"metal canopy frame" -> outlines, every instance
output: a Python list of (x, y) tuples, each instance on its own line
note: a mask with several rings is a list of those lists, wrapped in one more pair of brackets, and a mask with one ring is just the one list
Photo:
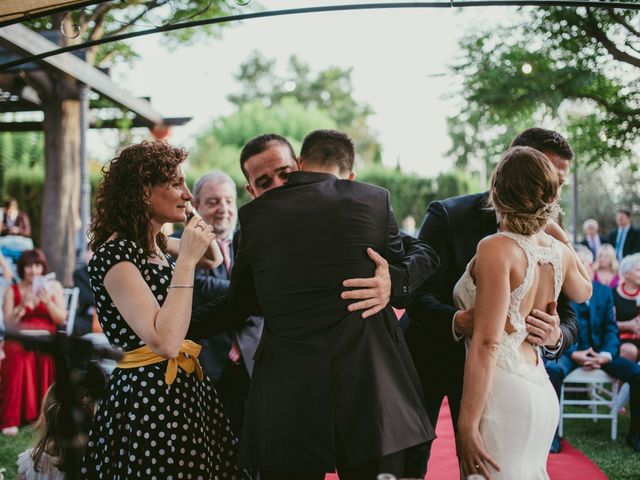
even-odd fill
[(35, 19), (50, 15), (84, 7), (99, 3), (104, 3), (110, 0), (3, 0), (0, 4), (0, 27), (12, 24)]
[[(362, 3), (308, 7), (257, 12), (181, 22), (153, 28), (120, 34), (54, 49), (0, 64), (0, 71), (60, 54), (80, 50), (99, 45), (142, 36), (213, 24), (219, 24), (251, 19), (316, 13), (346, 11), (404, 9), (503, 6), (531, 6), (548, 7), (552, 6), (569, 7), (588, 7), (600, 9), (623, 9), (640, 10), (640, 2), (626, 1), (576, 0), (450, 0), (451, 1), (413, 2)], [(96, 0), (87, 3), (102, 3)]]

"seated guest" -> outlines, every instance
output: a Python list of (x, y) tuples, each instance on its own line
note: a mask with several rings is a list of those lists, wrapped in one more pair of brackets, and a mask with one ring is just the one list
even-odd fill
[(593, 279), (599, 283), (610, 287), (611, 288), (616, 288), (619, 282), (618, 265), (614, 248), (609, 244), (604, 244), (599, 247), (596, 257), (596, 262), (594, 265), (594, 274)]
[(620, 338), (623, 342), (620, 348), (620, 353), (623, 357), (635, 362), (639, 360), (638, 355), (638, 347), (640, 344), (640, 318), (638, 318), (638, 303), (640, 296), (640, 254), (634, 254), (624, 258), (620, 263), (619, 271), (620, 279), (620, 283), (614, 290), (614, 298), (617, 324), (620, 332)]
[(32, 232), (30, 221), (28, 215), (24, 212), (19, 211), (17, 200), (15, 198), (11, 198), (6, 202), (2, 228), (1, 235), (17, 235), (26, 237), (30, 237)]
[[(68, 442), (62, 435), (62, 426), (65, 419), (61, 403), (56, 397), (53, 384), (47, 392), (43, 401), (42, 410), (38, 419), (34, 426), (35, 433), (34, 446), (18, 455), (18, 480), (62, 480), (75, 477), (71, 471), (69, 477), (64, 473), (70, 471), (70, 452), (68, 446)], [(92, 419), (94, 401), (86, 395), (83, 399), (83, 412), (87, 420)]]
[(580, 243), (590, 249), (594, 258), (597, 258), (597, 253), (599, 249), (602, 244), (606, 243), (606, 239), (599, 234), (599, 229), (598, 222), (594, 219), (588, 219), (583, 223), (583, 227), (584, 239)]
[[(22, 423), (36, 420), (45, 393), (54, 380), (54, 361), (49, 355), (23, 349), (20, 343), (5, 339), (4, 346), (5, 359), (0, 367), (0, 427), (5, 435), (15, 435)], [(23, 252), (17, 263), (17, 272), (22, 281), (6, 290), (3, 307), (5, 325), (6, 329), (25, 330), (39, 330), (54, 333), (59, 325), (64, 325), (66, 318), (62, 286), (56, 280), (43, 284), (41, 276), (47, 272), (47, 261), (42, 251), (36, 249)]]
[[(614, 314), (614, 301), (611, 289), (594, 281), (592, 297), (589, 301), (574, 305), (578, 323), (578, 337), (576, 343), (569, 348), (558, 358), (557, 362), (550, 361), (546, 363), (546, 368), (552, 383), (559, 397), (563, 380), (573, 370), (580, 367), (587, 369), (601, 369), (613, 377), (624, 382), (629, 382), (631, 392), (630, 407), (631, 421), (627, 442), (636, 452), (640, 452), (640, 365), (619, 355), (620, 340)], [(589, 268), (593, 258), (591, 253), (585, 246), (576, 250), (585, 265)], [(559, 439), (556, 434), (552, 451), (559, 451)]]
[[(254, 355), (262, 333), (263, 321), (262, 317), (250, 317), (245, 327), (239, 331), (230, 331), (204, 339), (196, 339), (202, 347), (199, 358), (203, 369), (213, 382), (234, 432), (241, 433)], [(204, 222), (212, 226), (225, 261), (216, 268), (196, 270), (194, 282), (193, 305), (194, 310), (226, 292), (228, 288), (231, 270), (234, 262), (234, 243), (233, 238), (236, 231), (237, 219), (236, 184), (230, 176), (221, 171), (212, 171), (198, 178), (193, 187), (191, 203)], [(182, 232), (177, 232), (173, 237), (180, 237)]]
[(80, 336), (89, 333), (93, 331), (92, 324), (95, 314), (96, 308), (92, 290), (90, 284), (89, 274), (87, 269), (88, 263), (94, 253), (87, 248), (84, 261), (78, 265), (73, 274), (73, 286), (79, 288), (78, 304), (73, 329), (73, 334)]

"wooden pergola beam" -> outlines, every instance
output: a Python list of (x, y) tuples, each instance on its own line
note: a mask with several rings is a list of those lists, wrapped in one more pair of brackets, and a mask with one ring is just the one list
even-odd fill
[(103, 2), (107, 0), (2, 0), (0, 3), (0, 25), (15, 21), (21, 21), (39, 17), (45, 15), (80, 7)]
[[(17, 121), (15, 122), (0, 122), (0, 132), (22, 132), (43, 131), (43, 122), (39, 121)], [(118, 120), (110, 119), (108, 120), (92, 120), (90, 123), (89, 128), (94, 129), (116, 129), (120, 128), (117, 123)], [(191, 119), (191, 117), (170, 117), (164, 119), (164, 124), (168, 126), (180, 126), (188, 123)], [(134, 128), (148, 126), (145, 122), (136, 117), (132, 121), (131, 127)]]
[[(149, 126), (164, 124), (162, 115), (151, 107), (147, 101), (136, 97), (120, 87), (104, 73), (69, 53), (64, 53), (59, 55), (46, 58), (40, 61), (45, 67), (71, 76), (100, 94), (134, 113)], [(20, 24), (16, 24), (0, 28), (0, 41), (13, 50), (25, 55), (34, 55), (54, 49), (59, 47), (32, 30)]]

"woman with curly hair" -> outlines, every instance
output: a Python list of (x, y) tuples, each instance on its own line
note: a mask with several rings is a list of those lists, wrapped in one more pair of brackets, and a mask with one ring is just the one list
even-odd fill
[[(198, 359), (200, 345), (185, 339), (191, 315), (194, 273), (197, 263), (215, 243), (212, 228), (196, 215), (186, 224), (176, 259), (167, 252), (167, 239), (161, 230), (164, 223), (185, 222), (191, 194), (186, 185), (181, 166), (187, 155), (185, 151), (160, 142), (145, 142), (127, 147), (102, 170), (104, 175), (96, 196), (96, 210), (90, 230), (91, 248), (95, 253), (88, 267), (99, 320), (111, 345), (126, 352), (109, 379), (107, 391), (94, 419), (81, 472), (82, 479), (197, 479), (245, 478), (236, 460), (236, 441), (211, 383), (203, 374)], [(216, 264), (221, 263), (222, 257), (218, 249), (214, 255)]]
[(547, 374), (538, 347), (526, 341), (528, 334), (524, 319), (534, 309), (545, 310), (549, 303), (557, 300), (560, 292), (575, 301), (584, 302), (590, 297), (592, 288), (590, 276), (571, 248), (555, 239), (544, 231), (556, 212), (560, 186), (558, 173), (545, 154), (528, 147), (514, 147), (506, 152), (494, 171), (491, 179), (490, 200), (499, 220), (499, 232), (484, 239), (478, 244), (477, 253), (454, 288), (454, 298), (459, 309), (475, 308), (473, 337), (468, 342), (468, 354), (465, 366), (461, 411), (458, 422), (458, 450), (463, 476), (478, 473), (492, 479), (547, 479), (546, 461), (559, 417), (559, 408), (556, 394)]

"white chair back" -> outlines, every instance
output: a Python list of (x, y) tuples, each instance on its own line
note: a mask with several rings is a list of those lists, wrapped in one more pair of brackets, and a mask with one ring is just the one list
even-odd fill
[(77, 286), (72, 288), (66, 288), (63, 290), (64, 296), (64, 300), (67, 313), (67, 320), (65, 328), (65, 332), (68, 336), (72, 334), (74, 325), (77, 308), (80, 289)]
[[(611, 420), (611, 439), (615, 441), (617, 437), (618, 415), (618, 381), (600, 369), (588, 370), (581, 368), (576, 368), (564, 380), (561, 390), (560, 405), (559, 435), (563, 436), (564, 419), (576, 418), (591, 419), (595, 422), (599, 419), (606, 419)], [(566, 392), (580, 392), (586, 395), (586, 399), (568, 399), (564, 396)], [(590, 407), (588, 411), (572, 412), (565, 412), (565, 406)]]

